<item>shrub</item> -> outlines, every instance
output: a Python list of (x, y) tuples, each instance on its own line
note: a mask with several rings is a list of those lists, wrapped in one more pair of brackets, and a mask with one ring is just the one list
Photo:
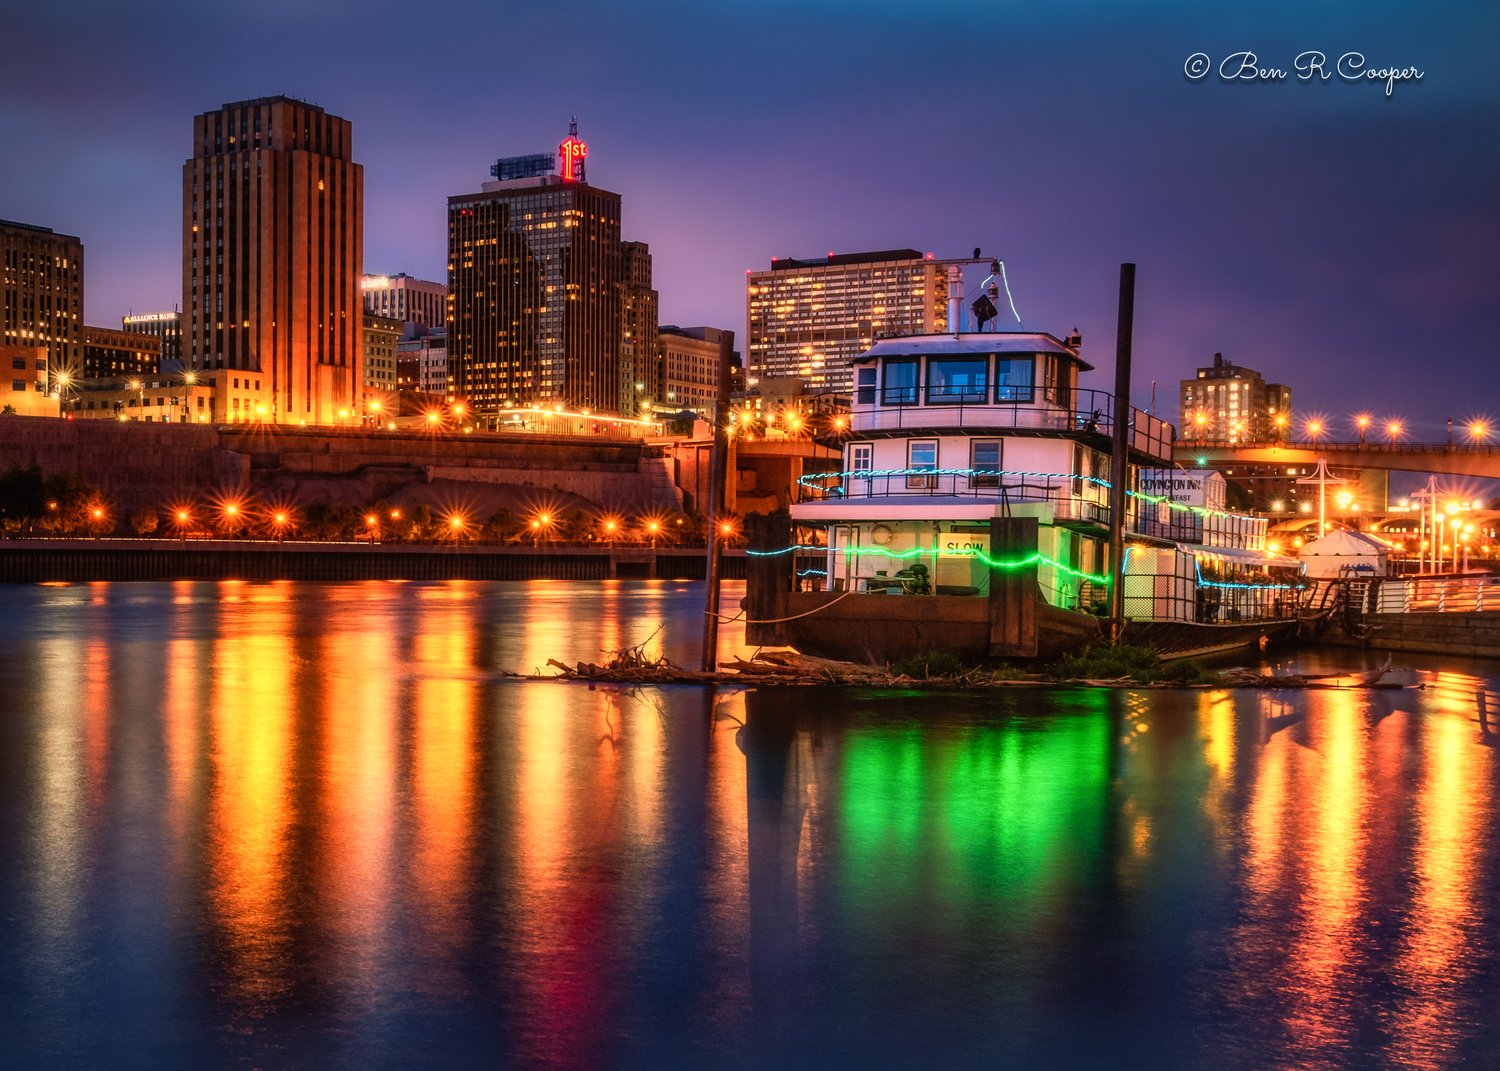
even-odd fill
[(1129, 645), (1091, 647), (1073, 655), (1064, 656), (1053, 669), (1058, 679), (1116, 679), (1127, 677), (1143, 683), (1151, 682), (1161, 662), (1154, 649)]
[(940, 649), (920, 653), (893, 662), (890, 667), (891, 673), (921, 679), (929, 679), (961, 676), (973, 671), (977, 667), (968, 665), (953, 651)]

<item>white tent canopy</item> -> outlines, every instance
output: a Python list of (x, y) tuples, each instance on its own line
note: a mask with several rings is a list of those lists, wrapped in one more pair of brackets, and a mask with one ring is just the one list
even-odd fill
[(1315, 579), (1337, 578), (1343, 575), (1364, 575), (1383, 576), (1387, 573), (1390, 548), (1374, 538), (1355, 531), (1335, 530), (1299, 548), (1298, 556), (1305, 564), (1307, 577)]

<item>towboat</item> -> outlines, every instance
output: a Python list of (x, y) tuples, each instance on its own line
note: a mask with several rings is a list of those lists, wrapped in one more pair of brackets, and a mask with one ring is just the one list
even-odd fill
[[(749, 552), (746, 637), (755, 644), (787, 644), (823, 656), (880, 662), (940, 649), (977, 657), (1042, 658), (1103, 640), (1109, 612), (1110, 466), (1116, 408), (1113, 395), (1079, 386), (1091, 366), (1081, 355), (1081, 336), (1019, 331), (973, 331), (880, 339), (854, 362), (850, 418), (838, 471), (803, 475), (788, 519), (759, 525)], [(1174, 427), (1151, 413), (1128, 409), (1122, 601), (1126, 640), (1153, 644), (1168, 655), (1230, 649), (1295, 629), (1300, 565), (1266, 550), (1266, 520), (1225, 510), (1221, 475), (1173, 468)]]

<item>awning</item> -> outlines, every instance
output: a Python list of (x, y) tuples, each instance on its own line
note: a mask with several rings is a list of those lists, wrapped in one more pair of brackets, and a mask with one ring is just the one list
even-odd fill
[(1297, 569), (1301, 568), (1301, 561), (1296, 558), (1240, 548), (1232, 548), (1178, 543), (1179, 549), (1198, 558), (1207, 557), (1218, 557), (1238, 564)]

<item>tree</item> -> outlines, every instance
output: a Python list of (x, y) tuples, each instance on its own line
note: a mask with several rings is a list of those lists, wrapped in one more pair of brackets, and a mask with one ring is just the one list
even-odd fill
[(514, 512), (506, 508), (499, 508), (491, 515), (481, 531), (480, 537), (487, 542), (504, 543), (514, 538), (524, 530), (524, 523)]
[(558, 518), (554, 532), (557, 538), (571, 542), (586, 542), (594, 532), (597, 524), (597, 518), (584, 510), (575, 508), (565, 512)]
[(35, 465), (24, 468), (13, 464), (10, 469), (0, 477), (0, 527), (7, 532), (29, 532), (37, 520), (44, 516), (47, 502), (44, 477), (39, 467)]
[(153, 534), (157, 531), (159, 524), (159, 514), (153, 509), (139, 509), (131, 513), (129, 520), (132, 529), (139, 536), (148, 536)]

